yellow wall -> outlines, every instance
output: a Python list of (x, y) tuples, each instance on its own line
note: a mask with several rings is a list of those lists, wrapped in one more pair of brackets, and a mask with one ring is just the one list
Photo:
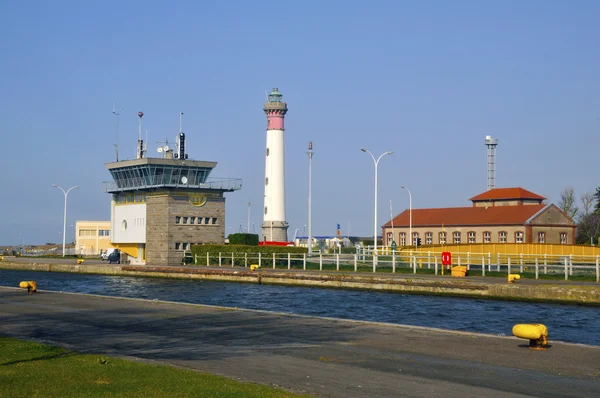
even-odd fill
[(110, 233), (104, 237), (102, 231), (110, 231), (110, 221), (76, 221), (76, 244), (75, 246), (77, 255), (100, 255), (100, 252), (113, 247), (110, 242)]
[[(571, 245), (551, 244), (519, 244), (509, 243), (507, 244), (472, 244), (450, 245), (433, 245), (420, 247), (418, 251), (423, 252), (440, 252), (444, 251), (466, 253), (491, 253), (492, 256), (499, 254), (514, 254), (535, 255), (562, 255), (585, 256), (596, 256), (600, 255), (600, 246)], [(414, 248), (404, 248), (403, 251), (414, 250)]]

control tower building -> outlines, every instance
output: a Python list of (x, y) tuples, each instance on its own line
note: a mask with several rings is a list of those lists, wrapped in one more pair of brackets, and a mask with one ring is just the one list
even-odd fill
[(166, 145), (158, 147), (159, 158), (146, 158), (146, 147), (141, 139), (141, 123), (143, 115), (140, 111), (140, 133), (138, 142), (136, 159), (119, 161), (105, 164), (114, 181), (103, 183), (103, 191), (111, 194), (111, 244), (127, 255), (121, 255), (122, 261), (140, 265), (180, 265), (185, 253), (194, 244), (210, 243), (221, 244), (225, 242), (225, 193), (241, 189), (242, 183), (241, 179), (214, 179), (209, 177), (217, 162), (189, 159), (186, 150), (185, 134), (181, 131), (177, 137), (175, 150)]
[(282, 95), (277, 88), (274, 88), (264, 106), (264, 111), (267, 117), (266, 146), (265, 158), (264, 213), (261, 235), (261, 240), (271, 242), (287, 242), (287, 232), (289, 224), (286, 220), (285, 203), (285, 170), (284, 147), (284, 119), (288, 109), (286, 103), (282, 101)]

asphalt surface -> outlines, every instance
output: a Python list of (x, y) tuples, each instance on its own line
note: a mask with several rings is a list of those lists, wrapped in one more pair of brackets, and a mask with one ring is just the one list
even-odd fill
[(527, 341), (511, 337), (504, 337), (384, 324), (330, 319), (215, 307), (40, 291), (29, 295), (23, 290), (0, 287), (0, 334), (64, 346), (82, 352), (131, 357), (180, 366), (239, 379), (283, 387), (295, 391), (330, 397), (391, 397), (395, 396), (494, 397), (532, 396), (555, 397), (600, 397), (600, 348), (555, 342), (545, 352), (527, 349)]

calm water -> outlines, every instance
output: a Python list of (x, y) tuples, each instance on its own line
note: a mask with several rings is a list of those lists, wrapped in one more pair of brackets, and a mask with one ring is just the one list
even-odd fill
[(57, 291), (140, 298), (244, 308), (349, 319), (395, 323), (503, 335), (511, 335), (512, 326), (517, 323), (543, 323), (549, 328), (550, 339), (585, 344), (600, 345), (600, 308), (566, 305), (523, 303), (473, 299), (340, 290), (215, 282), (150, 278), (19, 271), (0, 271), (0, 285), (16, 287), (21, 280), (37, 280), (39, 289)]

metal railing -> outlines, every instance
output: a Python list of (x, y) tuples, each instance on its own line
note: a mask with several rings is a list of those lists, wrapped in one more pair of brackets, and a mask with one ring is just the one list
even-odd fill
[(289, 253), (275, 253), (268, 255), (257, 253), (221, 252), (196, 255), (192, 258), (195, 265), (230, 267), (236, 266), (249, 267), (254, 264), (262, 268), (281, 269), (294, 269), (327, 271), (409, 273), (449, 274), (452, 266), (466, 265), (468, 271), (481, 276), (492, 274), (530, 273), (537, 280), (545, 275), (564, 276), (565, 280), (577, 276), (591, 277), (600, 283), (600, 256), (564, 256), (509, 254), (492, 255), (488, 253), (452, 253), (452, 265), (442, 266), (442, 252), (393, 251), (390, 255), (374, 255), (365, 251), (352, 254), (333, 254), (315, 253), (310, 258), (307, 254)]
[(203, 183), (183, 183), (178, 179), (174, 180), (165, 178), (162, 176), (153, 176), (151, 177), (141, 177), (126, 179), (121, 179), (117, 182), (113, 181), (102, 182), (102, 191), (106, 193), (111, 193), (139, 189), (158, 188), (162, 187), (177, 188), (210, 189), (216, 189), (229, 191), (242, 189), (242, 179), (236, 178), (207, 178)]

